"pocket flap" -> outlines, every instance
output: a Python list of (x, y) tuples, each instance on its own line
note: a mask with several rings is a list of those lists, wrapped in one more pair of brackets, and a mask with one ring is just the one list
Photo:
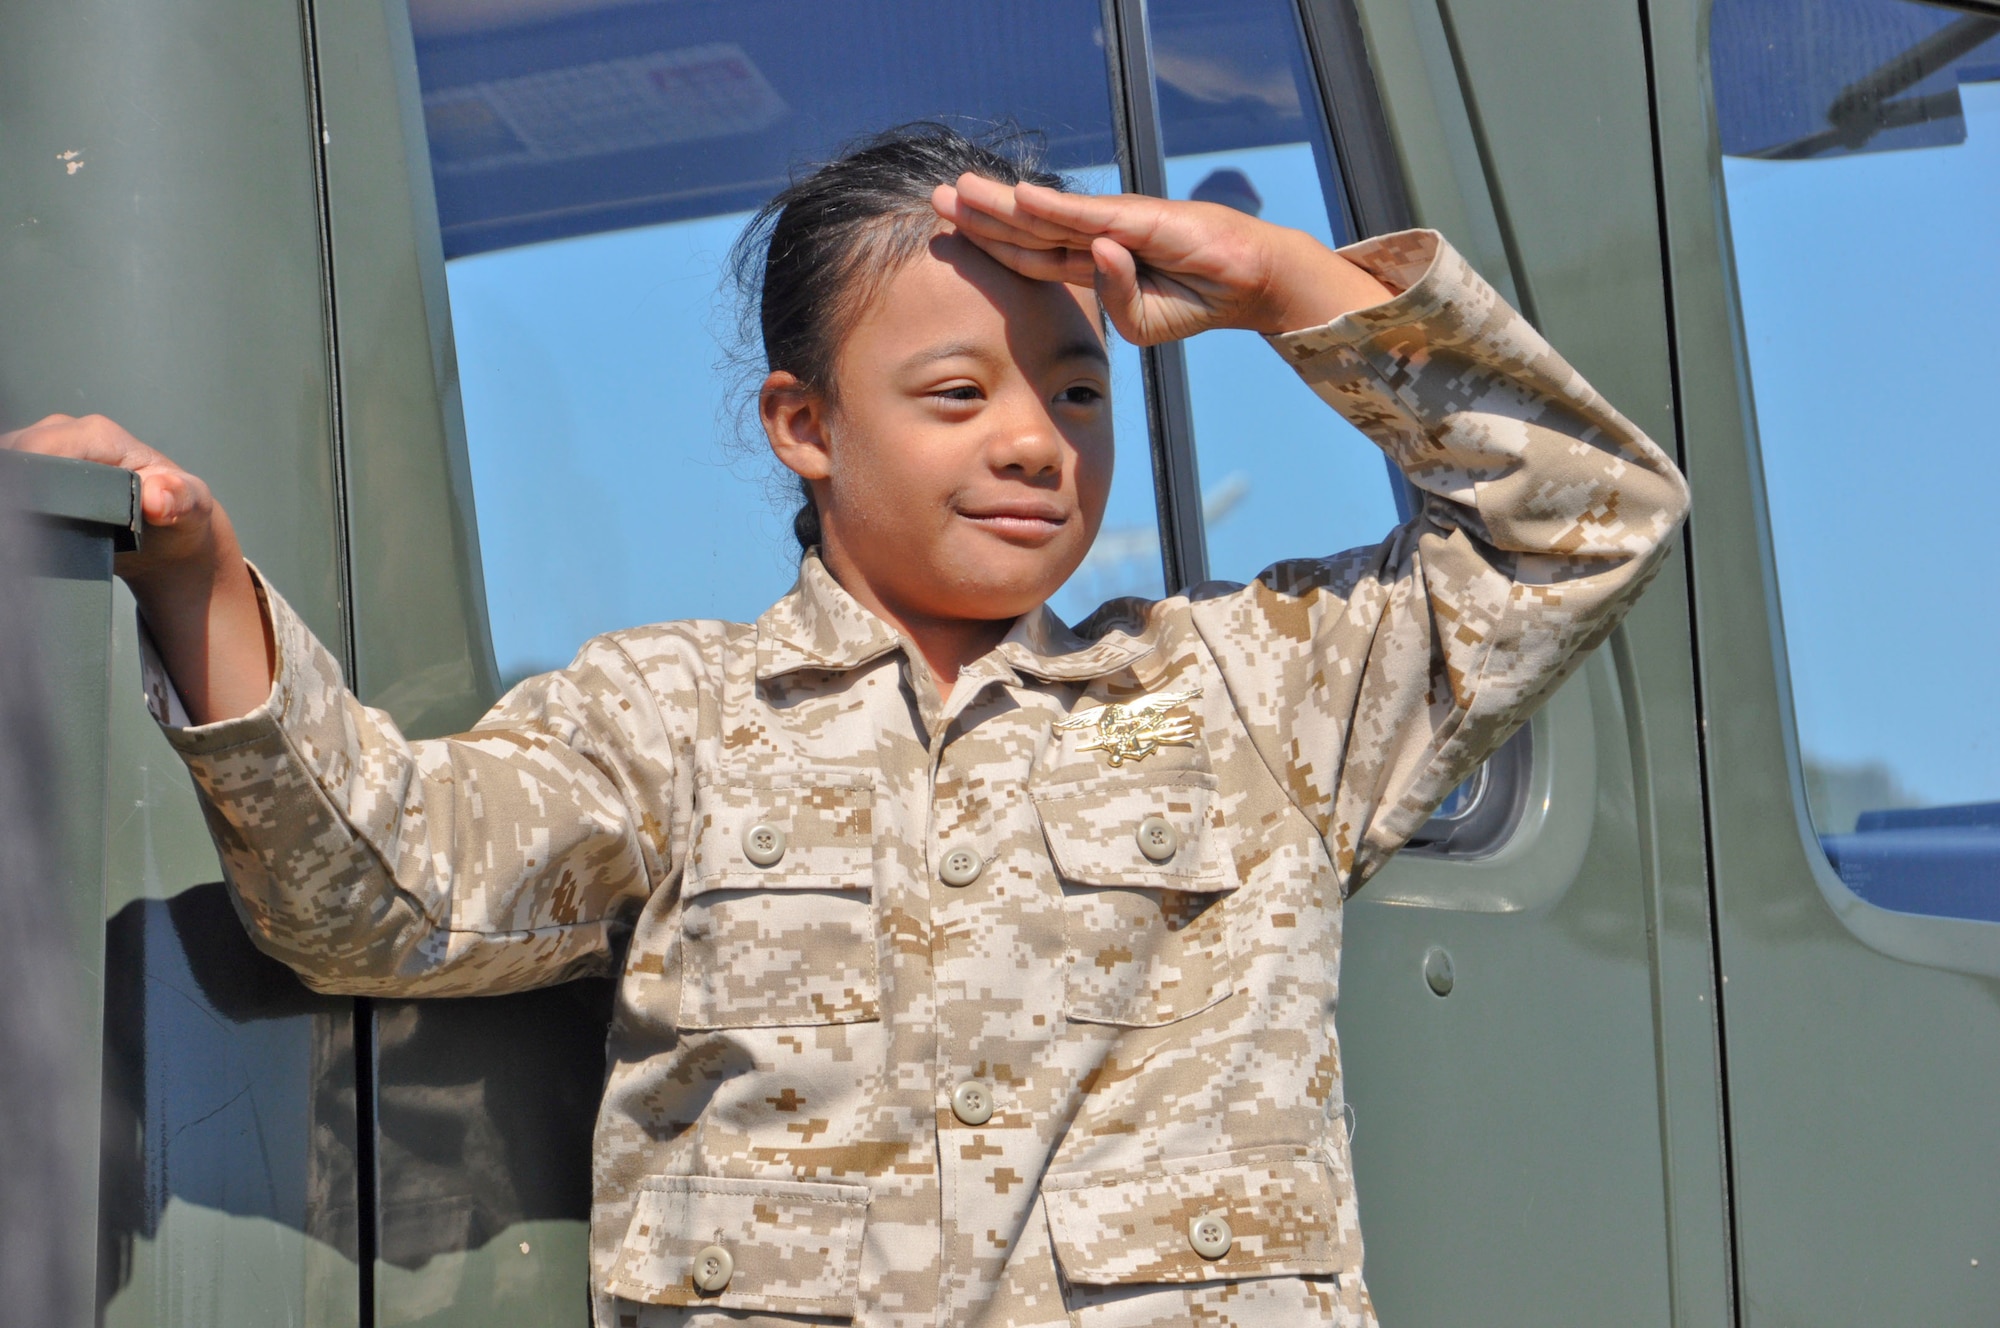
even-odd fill
[[(857, 1311), (859, 1261), (869, 1193), (866, 1187), (835, 1184), (670, 1176), (642, 1180), (633, 1214), (606, 1289), (616, 1298), (658, 1305), (694, 1305), (851, 1318)], [(712, 1245), (726, 1251), (733, 1266), (725, 1286), (706, 1292), (695, 1284), (697, 1256)]]
[[(1057, 1258), (1069, 1282), (1090, 1285), (1202, 1282), (1253, 1276), (1329, 1274), (1359, 1266), (1360, 1238), (1351, 1187), (1328, 1155), (1304, 1146), (1272, 1146), (1161, 1164), (1143, 1175), (1099, 1172), (1046, 1176), (1042, 1197)], [(1193, 1224), (1218, 1217), (1226, 1221), (1232, 1241), (1220, 1258), (1207, 1258), (1195, 1251)]]
[[(1057, 784), (1031, 791), (1055, 865), (1062, 876), (1075, 883), (1096, 886), (1166, 887), (1189, 891), (1217, 892), (1231, 888), (1221, 861), (1222, 837), (1213, 775), (1199, 771), (1172, 771), (1151, 775), (1113, 775), (1074, 785)], [(1151, 855), (1141, 845), (1141, 834), (1156, 817), (1171, 829), (1170, 851), (1162, 854), (1160, 841), (1153, 841)]]
[[(874, 851), (873, 788), (866, 776), (816, 773), (808, 775), (753, 776), (738, 782), (708, 784), (698, 789), (684, 889), (685, 897), (723, 889), (748, 890), (782, 889), (865, 890), (871, 888)], [(777, 831), (781, 848), (774, 860), (753, 861), (746, 837), (759, 829)]]

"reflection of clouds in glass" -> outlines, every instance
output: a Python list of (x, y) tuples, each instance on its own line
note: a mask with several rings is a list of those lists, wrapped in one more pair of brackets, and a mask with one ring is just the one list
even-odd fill
[(1243, 100), (1257, 102), (1288, 118), (1301, 115), (1299, 95), (1290, 67), (1250, 55), (1218, 55), (1156, 49), (1153, 57), (1157, 79), (1198, 101), (1219, 105)]
[(1837, 834), (1851, 833), (1862, 813), (1873, 810), (1910, 808), (1923, 805), (1924, 800), (1903, 787), (1888, 764), (1878, 761), (1851, 764), (1822, 760), (1808, 754), (1801, 757), (1806, 792), (1816, 826), (1822, 833)]
[[(1104, 527), (1078, 571), (1123, 584), (1140, 580), (1125, 570), (1128, 564), (1156, 565), (1160, 557), (1160, 540), (1157, 523), (1145, 526)], [(1239, 508), (1251, 489), (1249, 477), (1239, 472), (1230, 475), (1217, 486), (1206, 491), (1203, 498), (1204, 527), (1211, 533)]]

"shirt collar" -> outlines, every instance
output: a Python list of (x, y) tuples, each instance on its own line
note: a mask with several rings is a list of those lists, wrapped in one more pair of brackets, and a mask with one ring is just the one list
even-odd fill
[(1136, 636), (1115, 628), (1094, 641), (1078, 635), (1045, 604), (1019, 618), (994, 653), (1018, 671), (1045, 680), (1063, 681), (1092, 679), (1118, 670), (1152, 651), (1156, 643), (1148, 634)]
[[(872, 661), (904, 644), (898, 633), (839, 586), (813, 549), (802, 558), (797, 584), (756, 621), (757, 678), (766, 681), (800, 669), (847, 670)], [(1080, 637), (1044, 604), (1017, 619), (994, 653), (967, 670), (975, 675), (995, 665), (1045, 680), (1084, 680), (1116, 671), (1153, 650), (1151, 633), (1136, 635), (1114, 628), (1095, 641)]]
[(757, 676), (761, 682), (801, 669), (845, 670), (857, 667), (899, 647), (901, 639), (891, 627), (849, 595), (826, 570), (815, 548), (804, 555), (795, 587), (757, 619)]

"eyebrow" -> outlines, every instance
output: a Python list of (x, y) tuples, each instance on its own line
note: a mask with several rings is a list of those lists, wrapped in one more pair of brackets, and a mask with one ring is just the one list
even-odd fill
[(1104, 345), (1095, 339), (1085, 338), (1078, 338), (1063, 342), (1057, 347), (1053, 359), (1060, 360), (1087, 359), (1109, 368), (1108, 354)]
[[(915, 370), (939, 361), (961, 357), (984, 361), (991, 358), (989, 351), (980, 344), (963, 341), (942, 344), (913, 354), (902, 363), (905, 370)], [(1056, 347), (1051, 359), (1058, 361), (1085, 359), (1109, 367), (1108, 354), (1103, 345), (1092, 339), (1077, 338), (1062, 342)]]

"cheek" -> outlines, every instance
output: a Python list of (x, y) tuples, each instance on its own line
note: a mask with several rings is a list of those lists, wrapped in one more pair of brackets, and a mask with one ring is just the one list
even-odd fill
[(935, 522), (943, 485), (930, 473), (923, 448), (909, 446), (908, 430), (890, 429), (880, 432), (864, 427), (852, 427), (834, 437), (831, 480), (837, 507), (870, 528), (915, 530)]
[(1115, 444), (1108, 425), (1100, 436), (1086, 441), (1078, 448), (1075, 482), (1078, 502), (1093, 532), (1101, 520), (1106, 507), (1115, 469)]

